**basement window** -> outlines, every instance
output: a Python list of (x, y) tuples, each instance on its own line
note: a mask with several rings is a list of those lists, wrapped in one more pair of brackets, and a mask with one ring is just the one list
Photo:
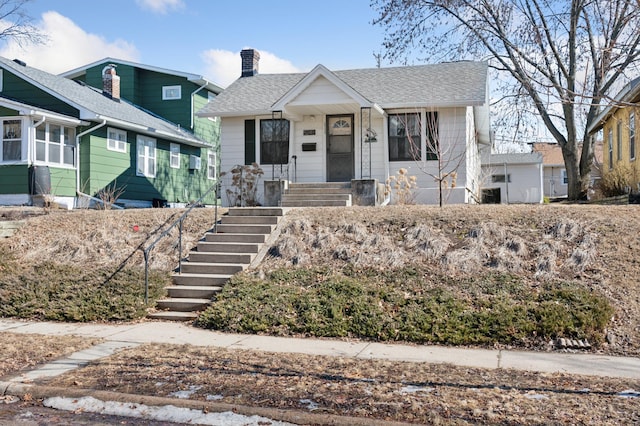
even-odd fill
[(503, 174), (494, 174), (496, 175), (492, 175), (492, 183), (500, 183), (511, 182), (511, 179), (510, 174), (506, 175), (506, 176)]
[(162, 89), (162, 99), (165, 100), (177, 100), (181, 99), (181, 88), (180, 84), (175, 86), (163, 86)]

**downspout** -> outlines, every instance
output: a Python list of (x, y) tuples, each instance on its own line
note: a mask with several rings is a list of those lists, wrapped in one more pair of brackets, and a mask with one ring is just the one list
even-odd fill
[(80, 138), (85, 135), (106, 125), (107, 121), (106, 119), (103, 119), (102, 123), (99, 124), (82, 132), (76, 136), (76, 193), (80, 193)]
[(194, 97), (196, 94), (207, 86), (207, 83), (206, 83), (200, 87), (193, 92), (191, 94), (191, 118), (191, 125), (190, 127), (193, 131), (194, 127), (194, 115), (195, 117), (194, 110)]
[[(35, 162), (35, 135), (34, 136), (34, 140), (33, 149), (29, 149), (29, 156), (32, 158), (29, 158), (29, 164), (34, 164)], [(37, 127), (38, 127), (46, 121), (46, 117), (44, 116), (43, 115), (41, 120), (33, 124), (34, 131), (38, 132), (36, 131)]]

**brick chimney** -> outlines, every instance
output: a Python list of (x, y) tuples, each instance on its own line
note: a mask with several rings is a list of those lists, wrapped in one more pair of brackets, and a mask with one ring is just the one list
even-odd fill
[(103, 94), (108, 97), (115, 100), (120, 100), (120, 77), (116, 74), (115, 65), (111, 64), (105, 67), (102, 74), (103, 80)]
[(259, 63), (260, 55), (258, 51), (254, 49), (245, 49), (240, 52), (240, 54), (242, 61), (241, 77), (248, 77), (253, 76), (258, 74), (259, 67)]

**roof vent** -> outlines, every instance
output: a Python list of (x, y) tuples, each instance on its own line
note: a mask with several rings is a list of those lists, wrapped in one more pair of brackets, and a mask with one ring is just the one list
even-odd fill
[(22, 66), (26, 66), (27, 65), (26, 62), (23, 61), (19, 59), (14, 59), (13, 61), (18, 64)]

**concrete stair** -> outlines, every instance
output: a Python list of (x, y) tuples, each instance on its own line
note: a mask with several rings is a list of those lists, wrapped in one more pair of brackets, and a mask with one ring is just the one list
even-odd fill
[(149, 314), (149, 318), (166, 320), (183, 321), (196, 320), (199, 311), (204, 310), (233, 274), (240, 272), (250, 265), (260, 255), (269, 235), (274, 231), (283, 213), (282, 208), (230, 208), (227, 214), (221, 218), (215, 233), (207, 233), (188, 256), (188, 260), (181, 263), (179, 271), (173, 275), (173, 285), (167, 287), (167, 297), (157, 302), (157, 311)]
[(351, 186), (350, 182), (343, 183), (339, 182), (337, 183), (290, 183), (287, 191), (282, 195), (281, 204), (282, 207), (311, 207), (334, 206), (352, 206), (351, 190)]

